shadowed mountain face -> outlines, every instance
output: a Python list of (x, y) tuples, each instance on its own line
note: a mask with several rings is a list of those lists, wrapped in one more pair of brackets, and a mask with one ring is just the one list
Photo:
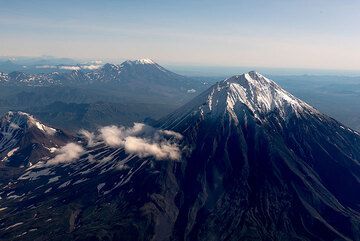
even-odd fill
[[(360, 135), (345, 127), (288, 93), (272, 81), (254, 71), (246, 74), (232, 77), (213, 86), (157, 124), (158, 133), (171, 133), (170, 142), (182, 135), (176, 146), (181, 152), (181, 156), (176, 160), (161, 159), (136, 153), (130, 154), (126, 142), (131, 139), (124, 139), (123, 146), (115, 147), (100, 138), (94, 145), (88, 145), (86, 140), (80, 138), (78, 144), (86, 149), (78, 160), (64, 165), (47, 165), (39, 164), (25, 171), (15, 182), (3, 183), (0, 203), (3, 215), (1, 219), (0, 236), (5, 240), (45, 240), (51, 235), (52, 240), (360, 240), (360, 181)], [(36, 222), (30, 221), (35, 216)]]
[(356, 191), (359, 187), (360, 165), (360, 136), (332, 119), (322, 114), (283, 90), (273, 82), (254, 72), (247, 74), (233, 77), (211, 88), (168, 118), (162, 126), (183, 133), (187, 140), (187, 145), (192, 147), (192, 153), (180, 175), (182, 180), (177, 197), (179, 201), (179, 214), (175, 220), (173, 238), (180, 240), (349, 240), (359, 240), (359, 211), (360, 194)]

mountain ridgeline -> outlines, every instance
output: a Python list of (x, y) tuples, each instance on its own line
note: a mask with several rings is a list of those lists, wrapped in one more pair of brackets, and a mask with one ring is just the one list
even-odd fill
[[(0, 73), (0, 85), (2, 90), (0, 94), (0, 114), (13, 110), (18, 110), (31, 113), (57, 127), (73, 131), (78, 130), (80, 124), (85, 128), (92, 128), (105, 124), (112, 124), (119, 121), (125, 124), (130, 124), (135, 121), (142, 121), (147, 118), (157, 119), (171, 112), (210, 86), (207, 81), (202, 81), (177, 74), (170, 71), (149, 59), (142, 59), (132, 61), (128, 60), (119, 65), (109, 63), (95, 69), (78, 69), (64, 72), (58, 71), (47, 73), (29, 73), (16, 71), (8, 73)], [(71, 108), (62, 108), (66, 106)]]
[[(63, 162), (64, 152), (60, 153), (62, 159), (53, 156), (23, 167), (11, 180), (1, 181), (0, 206), (2, 214), (0, 225), (0, 239), (5, 240), (101, 240), (289, 240), (360, 240), (360, 135), (290, 94), (274, 82), (256, 72), (251, 72), (231, 77), (214, 85), (166, 117), (155, 123), (155, 129), (137, 124), (132, 129), (107, 127), (94, 133), (86, 132), (73, 137), (67, 137), (73, 148), (75, 141), (79, 147), (70, 149), (78, 154), (67, 157), (70, 161)], [(7, 149), (12, 156), (17, 153), (12, 147)], [(5, 160), (3, 168), (7, 168), (11, 161)], [(7, 135), (6, 142), (10, 141), (13, 135)]]
[(0, 73), (0, 84), (5, 85), (32, 86), (70, 86), (99, 85), (103, 86), (104, 84), (113, 85), (120, 85), (124, 88), (125, 87), (136, 90), (160, 91), (182, 91), (192, 93), (195, 88), (204, 84), (200, 82), (196, 82), (190, 78), (176, 74), (166, 69), (153, 61), (149, 59), (141, 59), (139, 60), (128, 60), (119, 65), (107, 63), (101, 67), (93, 70), (88, 70), (78, 69), (66, 72), (61, 72), (57, 71), (49, 73), (30, 74), (25, 72), (15, 71), (8, 73)]
[(59, 147), (65, 145), (69, 140), (69, 135), (65, 134), (63, 131), (46, 126), (29, 114), (21, 112), (9, 112), (1, 119), (0, 134), (0, 155), (1, 163), (11, 166), (30, 166), (44, 159), (46, 159), (54, 155), (51, 148)]

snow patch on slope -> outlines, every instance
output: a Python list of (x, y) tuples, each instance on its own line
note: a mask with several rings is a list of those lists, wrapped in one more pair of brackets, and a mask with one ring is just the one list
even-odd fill
[(15, 112), (10, 111), (4, 116), (4, 120), (8, 122), (10, 128), (15, 130), (21, 128), (19, 127), (26, 123), (29, 127), (35, 127), (46, 134), (53, 135), (56, 133), (56, 129), (47, 126), (38, 121), (36, 118), (29, 114), (21, 111)]
[(46, 126), (43, 124), (37, 121), (34, 122), (36, 123), (34, 123), (37, 128), (42, 131), (50, 135), (54, 135), (56, 132), (57, 131), (53, 128)]

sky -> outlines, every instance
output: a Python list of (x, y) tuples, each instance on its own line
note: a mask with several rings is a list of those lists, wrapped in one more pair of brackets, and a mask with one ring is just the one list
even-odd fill
[(246, 66), (276, 68), (296, 68), (329, 69), (360, 70), (360, 0), (325, 1), (308, 0), (274, 1), (191, 0), (165, 0), (121, 0), (87, 1), (75, 0), (71, 1), (33, 0), (0, 0), (0, 56), (37, 56), (46, 55), (84, 59), (97, 59), (117, 61), (127, 59), (150, 58), (162, 64), (197, 66)]

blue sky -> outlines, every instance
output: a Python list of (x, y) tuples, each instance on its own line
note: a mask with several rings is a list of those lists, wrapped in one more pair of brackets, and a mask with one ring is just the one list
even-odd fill
[(158, 0), (149, 1), (128, 0), (118, 1), (79, 1), (34, 1), (0, 0), (0, 56), (31, 56), (48, 55), (86, 59), (102, 59), (120, 61), (124, 59), (151, 58), (161, 63), (187, 65), (239, 66), (286, 68), (338, 69), (360, 70), (360, 13), (360, 1), (304, 1), (258, 1), (220, 1), (210, 0), (186, 1)]

